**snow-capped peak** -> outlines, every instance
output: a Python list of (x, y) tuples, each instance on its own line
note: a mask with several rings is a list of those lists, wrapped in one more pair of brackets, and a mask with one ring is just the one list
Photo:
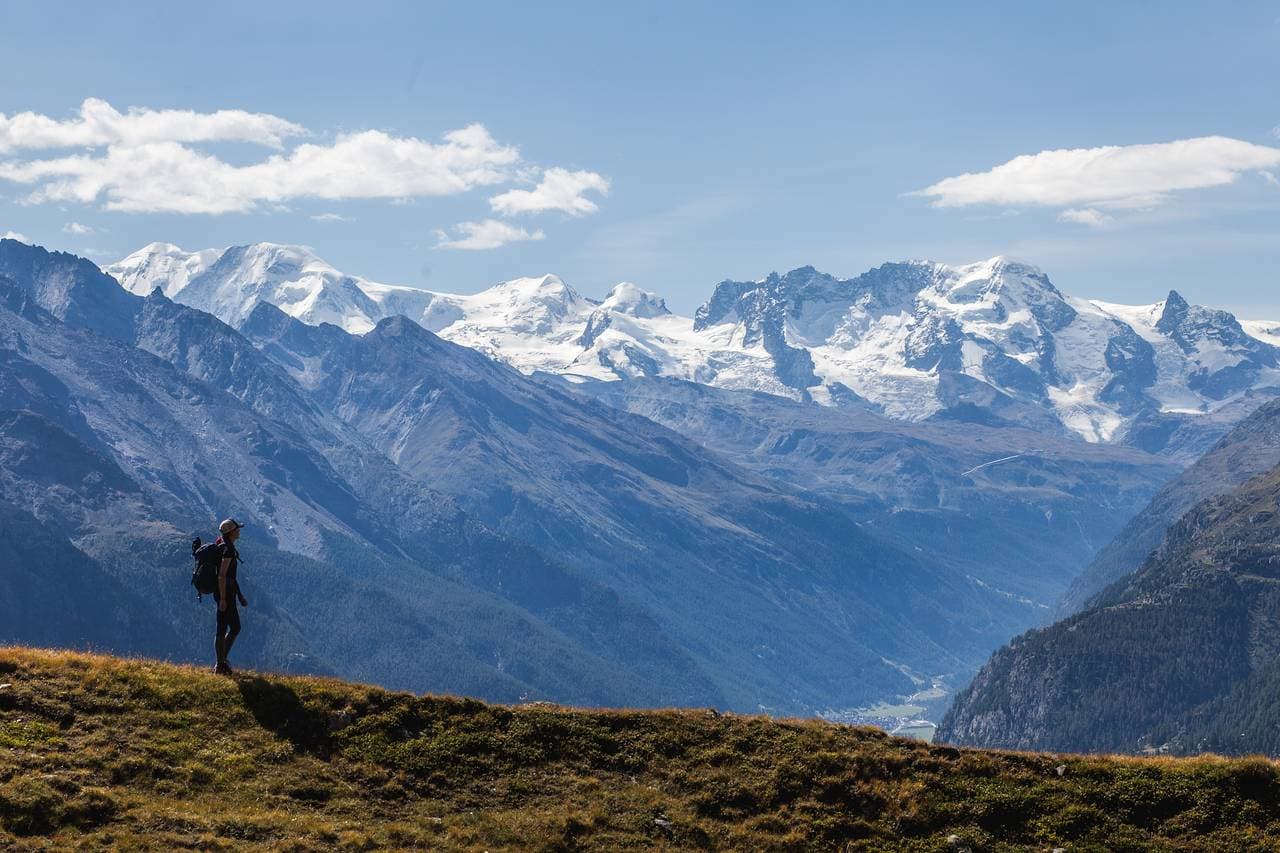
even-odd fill
[(263, 300), (308, 323), (330, 322), (360, 334), (386, 318), (402, 315), (447, 339), (524, 369), (607, 380), (638, 376), (669, 376), (726, 388), (748, 389), (830, 404), (871, 405), (896, 418), (975, 417), (1076, 434), (1092, 441), (1148, 441), (1130, 430), (1168, 438), (1158, 420), (1217, 411), (1257, 391), (1280, 390), (1280, 330), (1274, 325), (1242, 324), (1225, 312), (1190, 305), (1175, 292), (1154, 305), (1126, 306), (1065, 296), (1037, 266), (1004, 255), (957, 267), (928, 261), (888, 263), (853, 278), (840, 279), (806, 266), (753, 281), (722, 281), (692, 319), (670, 313), (661, 297), (629, 282), (618, 283), (602, 301), (584, 297), (554, 274), (512, 279), (470, 295), (437, 293), (344, 275), (304, 248), (266, 243), (191, 254), (168, 244), (154, 244), (109, 268), (131, 291), (147, 292), (158, 283), (173, 297), (237, 323)]
[(1039, 302), (1046, 298), (1063, 299), (1062, 295), (1037, 266), (1002, 256), (998, 256), (989, 260), (957, 267), (936, 266), (935, 270), (944, 289), (958, 301), (972, 301), (972, 297), (984, 295), (996, 295), (1002, 299), (1024, 300), (1029, 298)]
[(503, 302), (512, 306), (540, 305), (560, 314), (565, 314), (585, 304), (586, 300), (554, 274), (545, 274), (541, 276), (518, 278), (498, 283), (487, 290), (477, 294), (473, 298), (479, 300), (487, 296), (486, 300), (494, 303)]
[(172, 298), (187, 286), (192, 279), (202, 274), (225, 250), (211, 249), (195, 252), (188, 252), (171, 243), (155, 242), (130, 255), (122, 260), (105, 268), (106, 272), (116, 278), (129, 291), (142, 296), (148, 295), (158, 286), (166, 296)]
[(384, 314), (362, 287), (362, 281), (345, 275), (322, 260), (308, 247), (261, 242), (253, 244), (190, 253), (170, 243), (154, 243), (104, 269), (130, 291), (143, 296), (159, 285), (166, 296), (217, 315), (236, 326), (248, 316), (259, 302), (267, 302), (308, 323), (332, 323), (357, 334), (370, 330)]
[(1033, 263), (1020, 257), (1002, 253), (982, 261), (958, 267), (955, 269), (985, 269), (989, 275), (996, 275), (1006, 271), (1013, 273), (1039, 276), (1043, 275), (1041, 268)]
[(469, 318), (482, 318), (485, 324), (526, 335), (555, 337), (562, 324), (569, 320), (576, 321), (585, 313), (593, 309), (596, 303), (583, 297), (554, 274), (514, 279), (500, 283), (473, 295), (452, 298)]
[(640, 318), (651, 318), (671, 313), (662, 298), (656, 294), (645, 290), (630, 282), (622, 282), (614, 286), (601, 304), (600, 309), (612, 311)]

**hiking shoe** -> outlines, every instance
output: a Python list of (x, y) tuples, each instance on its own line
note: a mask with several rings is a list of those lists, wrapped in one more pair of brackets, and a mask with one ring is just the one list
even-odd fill
[(229, 676), (233, 674), (232, 670), (226, 662), (219, 662), (215, 667), (215, 674), (227, 675)]

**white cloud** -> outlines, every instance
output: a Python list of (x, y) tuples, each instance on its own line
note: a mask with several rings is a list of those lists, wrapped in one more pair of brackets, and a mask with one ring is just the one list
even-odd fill
[(0, 234), (0, 239), (9, 239), (24, 243), (31, 244), (32, 242), (28, 237), (16, 231), (8, 230)]
[(101, 198), (107, 210), (134, 212), (221, 213), (249, 211), (262, 204), (277, 204), (300, 198), (386, 198), (452, 195), (504, 181), (519, 158), (515, 148), (498, 144), (481, 125), (474, 125), (446, 134), (441, 144), (371, 130), (340, 136), (330, 145), (302, 144), (288, 152), (251, 165), (237, 166), (175, 142), (154, 142), (132, 147), (109, 146), (103, 155), (75, 155), (45, 160), (0, 162), (0, 178), (36, 186), (26, 202), (94, 202)]
[[(122, 113), (104, 100), (86, 99), (75, 116), (61, 119), (31, 112), (0, 114), (0, 179), (26, 188), (17, 200), (23, 204), (76, 203), (121, 212), (212, 214), (289, 211), (298, 200), (382, 199), (394, 204), (413, 204), (420, 198), (464, 194), (478, 189), (523, 183), (540, 174), (536, 187), (500, 192), (489, 200), (494, 210), (506, 215), (558, 210), (576, 217), (599, 209), (588, 193), (608, 194), (609, 181), (598, 173), (543, 166), (522, 160), (516, 146), (497, 142), (481, 123), (446, 132), (439, 140), (427, 140), (376, 130), (363, 130), (327, 137), (273, 114), (228, 110), (205, 113), (132, 107)], [(515, 241), (544, 239), (545, 233), (490, 220), (460, 223), (452, 233), (440, 235), (440, 248), (490, 249)], [(248, 159), (225, 160), (215, 144), (229, 141), (274, 149)], [(106, 230), (68, 221), (63, 231), (82, 236)], [(347, 222), (355, 220), (334, 211), (310, 216), (317, 222)]]
[(248, 142), (280, 149), (285, 139), (307, 134), (306, 128), (276, 116), (239, 110), (221, 110), (211, 113), (198, 113), (188, 110), (156, 110), (132, 107), (122, 114), (104, 100), (89, 98), (82, 102), (78, 118), (59, 120), (31, 112), (16, 113), (10, 117), (0, 113), (0, 152), (20, 149), (91, 148), (115, 145), (130, 147), (159, 142)]
[(610, 186), (609, 180), (595, 172), (585, 171), (571, 171), (553, 166), (545, 171), (539, 184), (532, 190), (513, 189), (495, 196), (489, 200), (493, 211), (506, 215), (556, 210), (575, 216), (597, 212), (598, 205), (583, 195), (588, 191), (596, 191), (603, 195), (607, 194)]
[(1068, 222), (1085, 225), (1092, 227), (1102, 227), (1113, 222), (1113, 217), (1095, 208), (1073, 208), (1062, 211), (1058, 217), (1059, 221)]
[(546, 236), (541, 229), (530, 231), (498, 220), (488, 219), (478, 222), (461, 222), (454, 228), (461, 234), (451, 240), (447, 232), (437, 230), (436, 235), (439, 241), (435, 248), (444, 249), (477, 250), (488, 250), (497, 248), (509, 243), (542, 239)]
[(1235, 181), (1240, 174), (1280, 166), (1280, 149), (1217, 136), (1154, 144), (1043, 151), (1037, 154), (1022, 155), (984, 172), (949, 177), (910, 195), (927, 196), (936, 207), (955, 207), (981, 204), (1026, 205), (1120, 209), (1152, 207), (1166, 201), (1174, 192), (1227, 185)]
[(1260, 171), (1260, 173), (1267, 183), (1276, 186), (1280, 186), (1280, 180), (1275, 173), (1267, 170)]

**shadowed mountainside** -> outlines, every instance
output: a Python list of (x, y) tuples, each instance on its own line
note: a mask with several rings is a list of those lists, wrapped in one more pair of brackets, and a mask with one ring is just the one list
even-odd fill
[(1280, 466), (1226, 493), (1202, 501), (1179, 519), (1139, 571), (1103, 590), (1084, 610), (1045, 629), (1030, 631), (995, 653), (968, 688), (961, 692), (939, 728), (939, 738), (961, 744), (1000, 747), (1102, 751), (1160, 750), (1186, 754), (1204, 751), (1280, 754), (1280, 702), (1276, 699), (1280, 676), (1276, 661), (1280, 638)]
[(1148, 555), (1159, 545), (1170, 525), (1201, 500), (1224, 493), (1280, 463), (1280, 399), (1265, 404), (1235, 427), (1188, 469), (1164, 485), (1143, 510), (1131, 518), (1120, 533), (1098, 553), (1072, 582), (1059, 608), (1059, 616), (1068, 616), (1080, 610), (1107, 587), (1139, 568)]
[(895, 421), (863, 408), (825, 408), (760, 393), (727, 390), (676, 380), (654, 379), (573, 384), (574, 389), (672, 428), (750, 470), (834, 499), (870, 530), (961, 576), (967, 576), (1027, 603), (1031, 621), (1046, 621), (1071, 576), (1147, 501), (1152, 489), (1178, 470), (1169, 460), (1128, 448), (1087, 443), (1017, 427), (937, 421), (918, 423)]

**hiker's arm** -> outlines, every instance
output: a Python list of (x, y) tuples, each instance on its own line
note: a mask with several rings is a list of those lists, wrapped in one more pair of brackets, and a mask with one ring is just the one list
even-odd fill
[(225, 557), (221, 560), (218, 576), (218, 588), (219, 592), (218, 601), (220, 610), (225, 610), (227, 603), (227, 575), (231, 562), (231, 557)]

